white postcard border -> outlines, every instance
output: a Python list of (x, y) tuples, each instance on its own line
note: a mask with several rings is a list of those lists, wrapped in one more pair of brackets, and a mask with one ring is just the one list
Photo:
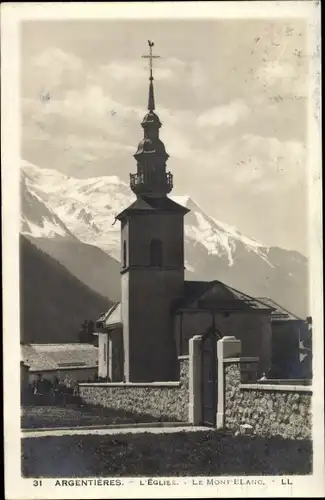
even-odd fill
[[(3, 331), (4, 386), (5, 476), (6, 498), (15, 499), (74, 498), (126, 498), (245, 497), (275, 496), (288, 497), (315, 497), (324, 495), (324, 463), (323, 340), (322, 229), (322, 180), (321, 157), (320, 108), (320, 50), (315, 52), (315, 47), (320, 45), (320, 2), (304, 1), (258, 2), (199, 2), (105, 3), (67, 3), (3, 4), (1, 20), (2, 63), (2, 165), (3, 305)], [(309, 226), (311, 307), (313, 320), (314, 381), (313, 388), (313, 426), (314, 458), (313, 474), (309, 476), (276, 477), (258, 476), (253, 478), (243, 477), (244, 482), (248, 479), (263, 480), (264, 484), (255, 486), (229, 485), (210, 486), (206, 484), (207, 478), (179, 478), (179, 486), (142, 486), (137, 478), (122, 478), (124, 485), (105, 488), (98, 486), (81, 487), (75, 486), (55, 486), (56, 479), (43, 478), (41, 487), (33, 486), (33, 480), (21, 478), (20, 419), (20, 376), (18, 368), (20, 360), (19, 335), (19, 200), (20, 133), (19, 70), (19, 23), (24, 20), (49, 19), (147, 19), (153, 18), (204, 19), (205, 18), (234, 18), (302, 17), (309, 25), (310, 38), (309, 43), (313, 78), (310, 87), (308, 158), (310, 222)], [(193, 481), (202, 480), (202, 485), (194, 485)], [(216, 479), (228, 479), (227, 475)], [(284, 486), (282, 480), (288, 481)], [(230, 476), (234, 480), (241, 479)]]

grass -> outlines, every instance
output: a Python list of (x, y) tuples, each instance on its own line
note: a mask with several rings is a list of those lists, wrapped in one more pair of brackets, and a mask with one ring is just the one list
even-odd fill
[(27, 477), (84, 477), (99, 476), (103, 477), (118, 476), (194, 476), (199, 475), (208, 476), (213, 475), (284, 475), (307, 474), (312, 473), (312, 441), (275, 438), (264, 439), (253, 436), (235, 436), (224, 433), (209, 431), (183, 432), (171, 434), (154, 434), (94, 435), (24, 438), (22, 444), (22, 473)]
[(143, 422), (153, 422), (158, 420), (148, 415), (135, 415), (131, 412), (95, 406), (86, 405), (82, 407), (49, 405), (47, 406), (26, 406), (21, 407), (21, 425), (22, 429), (73, 427), (115, 424), (123, 424)]

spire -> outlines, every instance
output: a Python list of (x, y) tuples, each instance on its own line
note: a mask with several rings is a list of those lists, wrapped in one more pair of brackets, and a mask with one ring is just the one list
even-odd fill
[(141, 57), (149, 59), (149, 86), (148, 111), (141, 124), (144, 130), (144, 138), (139, 142), (137, 150), (134, 156), (137, 162), (137, 174), (130, 174), (130, 184), (131, 188), (138, 196), (159, 197), (163, 197), (171, 191), (173, 186), (173, 177), (171, 173), (166, 171), (166, 162), (169, 156), (166, 151), (165, 147), (159, 136), (159, 130), (162, 125), (157, 115), (154, 111), (155, 107), (153, 80), (152, 63), (153, 59), (160, 57), (152, 55), (152, 48), (155, 44), (148, 39), (149, 49), (149, 54)]
[(153, 83), (153, 77), (150, 77), (149, 92), (148, 105), (148, 109), (149, 111), (153, 111), (155, 108), (154, 92)]
[(154, 58), (158, 58), (161, 56), (153, 55), (152, 52), (152, 47), (154, 46), (154, 42), (148, 40), (149, 50), (149, 55), (145, 55), (141, 57), (149, 59), (149, 68), (150, 72), (149, 81), (150, 81), (149, 88), (148, 109), (149, 111), (153, 111), (155, 108), (154, 92), (153, 83), (154, 78), (153, 77), (153, 60)]

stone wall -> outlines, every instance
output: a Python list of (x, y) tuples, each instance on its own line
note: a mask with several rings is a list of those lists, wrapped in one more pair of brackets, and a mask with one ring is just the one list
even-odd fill
[(235, 431), (240, 429), (241, 425), (248, 424), (252, 427), (254, 434), (267, 437), (279, 435), (285, 438), (304, 439), (310, 439), (312, 426), (311, 407), (312, 392), (310, 387), (302, 386), (275, 385), (267, 384), (241, 384), (241, 364), (239, 358), (237, 361), (224, 359), (225, 380), (224, 405), (224, 427)]
[(179, 358), (180, 364), (180, 380), (176, 382), (131, 383), (83, 383), (79, 384), (79, 393), (83, 401), (88, 404), (98, 405), (126, 411), (134, 414), (136, 421), (140, 416), (152, 417), (152, 421), (174, 421), (187, 422), (189, 413), (189, 360), (187, 356)]

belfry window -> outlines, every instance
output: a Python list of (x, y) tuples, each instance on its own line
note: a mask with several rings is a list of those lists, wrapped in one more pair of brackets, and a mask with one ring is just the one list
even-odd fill
[(162, 265), (162, 243), (161, 241), (157, 239), (153, 239), (150, 244), (150, 266), (157, 267), (161, 267)]
[(127, 264), (127, 256), (126, 241), (124, 241), (123, 244), (123, 267), (125, 268)]

